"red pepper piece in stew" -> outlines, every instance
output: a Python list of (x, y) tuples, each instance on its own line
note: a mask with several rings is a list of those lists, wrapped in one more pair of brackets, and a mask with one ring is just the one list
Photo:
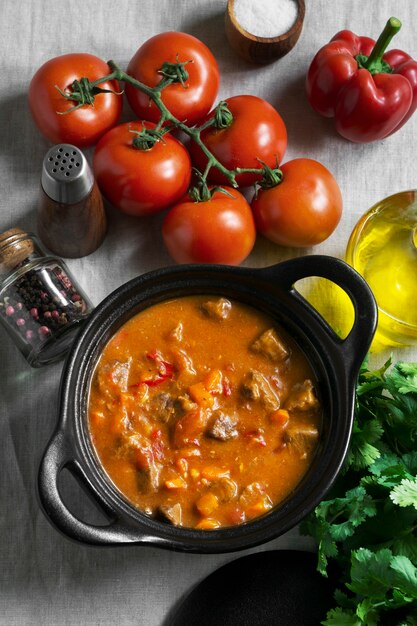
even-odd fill
[(146, 384), (150, 387), (156, 386), (164, 382), (169, 379), (172, 379), (174, 372), (174, 368), (173, 364), (163, 359), (160, 353), (156, 351), (146, 354), (148, 359), (154, 361), (157, 367), (157, 371), (155, 375), (142, 380), (129, 386), (134, 387), (138, 387), (142, 384)]

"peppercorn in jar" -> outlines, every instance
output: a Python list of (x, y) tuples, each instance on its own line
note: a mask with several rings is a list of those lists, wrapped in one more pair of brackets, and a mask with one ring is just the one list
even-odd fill
[(18, 228), (12, 228), (0, 235), (0, 320), (3, 325), (31, 366), (38, 367), (56, 361), (64, 355), (72, 341), (74, 332), (92, 311), (92, 305), (72, 277), (63, 261), (57, 257), (48, 255), (33, 234), (29, 234)]

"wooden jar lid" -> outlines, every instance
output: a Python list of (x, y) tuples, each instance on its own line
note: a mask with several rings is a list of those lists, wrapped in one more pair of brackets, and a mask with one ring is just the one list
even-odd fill
[(19, 228), (15, 227), (7, 230), (0, 234), (0, 270), (12, 270), (30, 256), (34, 251), (34, 244), (32, 239), (26, 232)]

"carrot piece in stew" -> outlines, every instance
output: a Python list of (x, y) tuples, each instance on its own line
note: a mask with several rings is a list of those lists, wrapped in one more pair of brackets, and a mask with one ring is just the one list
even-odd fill
[(188, 390), (189, 394), (194, 401), (200, 406), (204, 408), (212, 408), (214, 401), (213, 397), (208, 391), (203, 383), (199, 382), (194, 384), (190, 386)]
[(281, 428), (285, 428), (288, 424), (290, 417), (289, 412), (285, 409), (278, 409), (270, 414), (269, 418), (272, 423), (275, 424)]
[(196, 503), (196, 507), (198, 511), (202, 516), (207, 517), (217, 509), (219, 505), (219, 501), (215, 494), (209, 491), (204, 494), (198, 499)]
[(185, 489), (187, 488), (187, 484), (185, 480), (180, 476), (176, 476), (178, 477), (172, 478), (170, 479), (165, 481), (165, 487), (170, 490)]
[(206, 426), (208, 415), (200, 408), (187, 412), (183, 417), (179, 418), (175, 425), (173, 441), (176, 448), (187, 447), (193, 445), (199, 445), (199, 438), (202, 434)]
[(204, 518), (206, 519), (202, 519), (199, 523), (197, 523), (195, 527), (198, 529), (205, 530), (210, 530), (214, 529), (219, 528), (221, 524), (218, 520), (210, 518)]
[(223, 393), (223, 376), (221, 370), (215, 369), (210, 371), (205, 380), (205, 387), (211, 394), (215, 395)]

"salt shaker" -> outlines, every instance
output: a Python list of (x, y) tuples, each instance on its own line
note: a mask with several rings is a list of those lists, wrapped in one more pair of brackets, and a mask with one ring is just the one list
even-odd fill
[(93, 310), (93, 306), (75, 281), (62, 259), (47, 254), (35, 236), (18, 228), (12, 228), (0, 234), (0, 321), (31, 366), (38, 367), (54, 362), (64, 356), (72, 341), (75, 333)]
[(107, 221), (101, 194), (85, 156), (81, 150), (70, 144), (59, 144), (52, 147), (44, 157), (41, 178), (41, 196), (38, 211), (38, 234), (41, 240), (50, 251), (63, 257), (77, 258), (92, 254), (101, 244), (107, 231)]

